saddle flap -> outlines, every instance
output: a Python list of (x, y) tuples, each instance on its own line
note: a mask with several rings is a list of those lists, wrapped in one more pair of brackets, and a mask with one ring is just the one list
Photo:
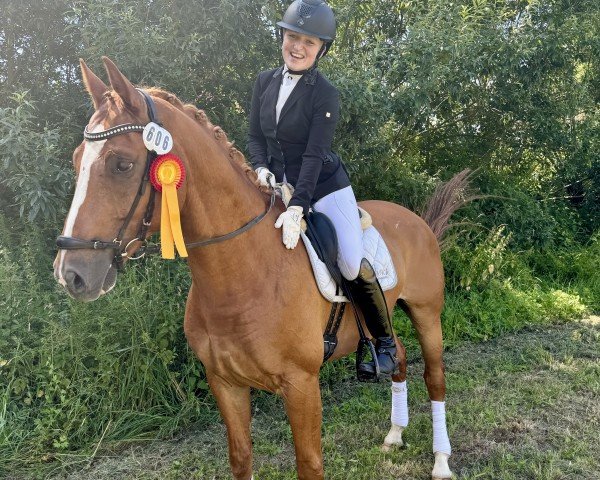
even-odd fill
[[(385, 242), (375, 227), (372, 226), (363, 232), (363, 240), (364, 256), (372, 264), (374, 268), (383, 291), (389, 290), (396, 286), (398, 279), (394, 265), (390, 254)], [(301, 237), (305, 245), (313, 271), (316, 283), (320, 291), (324, 298), (331, 302), (346, 302), (347, 298), (340, 292), (339, 284), (330, 273), (328, 268), (322, 260), (318, 256), (312, 243), (307, 237), (306, 232), (301, 232)]]
[(311, 211), (306, 218), (307, 229), (306, 230), (306, 235), (313, 246), (320, 260), (326, 265), (327, 269), (334, 280), (339, 285), (342, 279), (341, 273), (337, 265), (338, 247), (338, 241), (335, 229), (330, 219), (322, 213)]

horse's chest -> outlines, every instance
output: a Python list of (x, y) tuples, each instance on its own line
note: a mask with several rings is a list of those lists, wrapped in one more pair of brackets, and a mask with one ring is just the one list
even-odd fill
[(239, 329), (235, 332), (217, 332), (202, 328), (198, 324), (196, 329), (186, 330), (188, 341), (199, 359), (203, 363), (208, 374), (216, 375), (232, 383), (251, 386), (276, 392), (280, 389), (280, 380), (283, 375), (283, 365), (287, 362), (283, 360), (281, 350), (273, 348), (273, 344), (267, 346), (268, 335), (257, 335), (255, 330), (252, 334), (245, 333)]
[(267, 358), (270, 352), (265, 352), (264, 356), (254, 354), (251, 349), (234, 348), (226, 349), (217, 348), (212, 348), (209, 354), (210, 358), (209, 362), (204, 364), (208, 372), (217, 374), (219, 377), (227, 379), (233, 383), (246, 385), (275, 392), (280, 390), (281, 379), (283, 375), (281, 368), (281, 362), (274, 358), (270, 360)]

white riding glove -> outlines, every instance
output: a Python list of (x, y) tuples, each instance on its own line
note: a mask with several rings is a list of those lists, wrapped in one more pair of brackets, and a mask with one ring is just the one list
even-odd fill
[(275, 177), (273, 173), (269, 169), (265, 167), (259, 167), (256, 171), (260, 185), (266, 187), (275, 188)]
[(280, 215), (275, 224), (276, 229), (283, 226), (282, 235), (283, 242), (288, 250), (295, 248), (298, 242), (301, 230), (301, 222), (303, 215), (303, 209), (299, 206), (290, 206), (285, 212)]

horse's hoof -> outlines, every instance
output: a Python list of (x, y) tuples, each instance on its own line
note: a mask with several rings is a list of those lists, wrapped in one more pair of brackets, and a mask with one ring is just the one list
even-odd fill
[(381, 448), (382, 452), (389, 452), (394, 445), (400, 447), (405, 446), (402, 437), (402, 433), (404, 428), (400, 426), (392, 424), (391, 428), (384, 440), (384, 442)]
[(442, 476), (436, 476), (432, 475), (432, 480), (448, 480), (453, 478), (453, 473), (449, 470), (448, 469), (447, 473)]
[(403, 450), (408, 448), (409, 444), (405, 443), (399, 444), (386, 444), (384, 443), (380, 448), (380, 449), (383, 453), (387, 453), (391, 451), (393, 450), (391, 449), (399, 449)]
[(432, 473), (432, 480), (446, 480), (451, 479), (453, 474), (449, 468), (448, 463), (448, 459), (450, 455), (442, 452), (435, 452), (435, 460), (434, 467)]

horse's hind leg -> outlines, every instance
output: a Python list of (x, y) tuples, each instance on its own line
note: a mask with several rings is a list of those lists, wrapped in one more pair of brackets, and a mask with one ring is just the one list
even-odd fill
[(435, 462), (432, 474), (433, 479), (443, 479), (450, 478), (452, 474), (448, 465), (448, 457), (452, 454), (447, 431), (445, 416), (445, 382), (444, 367), (442, 357), (443, 350), (441, 322), (440, 318), (441, 308), (434, 305), (416, 306), (409, 305), (409, 315), (416, 330), (421, 347), (425, 366), (424, 377), (431, 403), (433, 424), (433, 450), (435, 457)]
[(216, 399), (227, 430), (229, 458), (233, 476), (235, 480), (252, 480), (252, 447), (250, 431), (251, 413), (250, 388), (228, 384), (215, 377), (208, 376), (211, 390)]

